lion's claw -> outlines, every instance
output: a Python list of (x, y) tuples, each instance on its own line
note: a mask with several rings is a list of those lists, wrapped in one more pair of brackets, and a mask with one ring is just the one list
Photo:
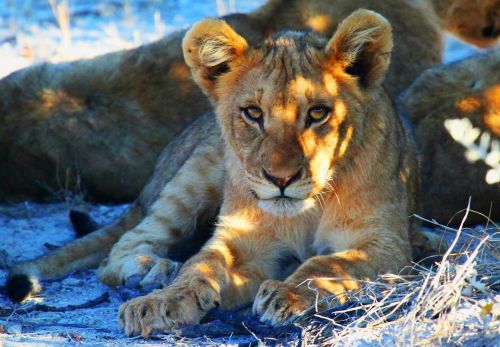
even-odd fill
[(175, 285), (162, 290), (156, 290), (148, 295), (136, 298), (121, 305), (119, 312), (119, 321), (122, 328), (128, 336), (142, 335), (144, 337), (150, 336), (153, 333), (161, 333), (170, 332), (175, 328), (181, 325), (198, 323), (208, 310), (218, 305), (221, 296), (202, 279), (194, 279), (187, 285)]
[(295, 288), (281, 281), (271, 280), (267, 280), (261, 284), (260, 288), (253, 305), (253, 312), (261, 316), (261, 321), (269, 322), (274, 325), (279, 325), (284, 323), (290, 318), (299, 314), (305, 310), (310, 304), (307, 299), (300, 294)]

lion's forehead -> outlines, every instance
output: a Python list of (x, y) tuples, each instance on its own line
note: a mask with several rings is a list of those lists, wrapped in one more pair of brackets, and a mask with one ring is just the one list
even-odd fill
[(261, 49), (260, 70), (262, 74), (275, 81), (286, 85), (297, 79), (300, 75), (309, 79), (315, 79), (320, 75), (323, 68), (321, 61), (323, 56), (322, 50), (314, 46), (305, 43), (302, 35), (297, 38), (283, 37), (279, 37)]
[(311, 102), (315, 99), (328, 99), (336, 94), (337, 90), (330, 66), (325, 63), (324, 40), (313, 34), (289, 32), (282, 35), (273, 36), (267, 40), (265, 45), (255, 50), (250, 58), (251, 64), (242, 64), (239, 73), (241, 85), (240, 97), (251, 99), (256, 102), (265, 102), (269, 104), (278, 104), (289, 107), (286, 105), (301, 102)]
[(302, 101), (311, 102), (315, 100), (329, 99), (337, 94), (336, 81), (331, 72), (316, 64), (316, 66), (301, 66), (297, 63), (279, 59), (276, 59), (273, 63), (265, 62), (267, 63), (258, 64), (252, 69), (244, 71), (243, 76), (240, 80), (240, 91), (237, 95), (241, 98), (247, 98), (259, 103), (263, 102), (283, 104), (298, 102)]
[(252, 55), (248, 55), (248, 62), (240, 65), (241, 71), (236, 71), (238, 90), (231, 89), (233, 100), (241, 107), (252, 105), (257, 106), (264, 111), (264, 125), (270, 133), (292, 130), (294, 134), (303, 127), (307, 113), (312, 107), (320, 105), (334, 108), (337, 101), (343, 97), (339, 89), (340, 84), (331, 65), (326, 63), (325, 40), (313, 34), (289, 32), (273, 36), (267, 40), (264, 46), (255, 49)]

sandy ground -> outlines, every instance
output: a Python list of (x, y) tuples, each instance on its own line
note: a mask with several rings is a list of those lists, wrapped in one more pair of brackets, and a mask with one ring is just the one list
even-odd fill
[[(185, 27), (204, 16), (225, 14), (231, 11), (248, 11), (264, 1), (143, 0), (123, 1), (108, 0), (70, 1), (69, 12), (70, 41), (65, 33), (64, 14), (57, 20), (47, 0), (0, 0), (0, 78), (18, 69), (44, 61), (58, 62), (93, 56), (118, 49), (129, 48), (155, 40), (177, 29)], [(179, 337), (161, 336), (153, 340), (127, 339), (119, 330), (116, 319), (118, 306), (125, 300), (140, 293), (124, 289), (113, 290), (97, 282), (94, 270), (74, 274), (63, 280), (44, 284), (44, 294), (22, 305), (13, 305), (0, 294), (0, 346), (97, 344), (106, 346), (145, 345), (165, 343), (204, 344), (245, 344), (258, 342), (250, 328), (239, 335), (214, 338), (202, 337), (187, 340)], [(13, 263), (38, 256), (73, 239), (74, 235), (68, 220), (68, 210), (74, 205), (73, 199), (64, 202), (42, 205), (30, 203), (0, 205), (0, 286), (4, 285), (7, 267)], [(471, 336), (488, 337), (486, 345), (500, 345), (499, 333), (491, 335), (492, 328), (498, 327), (498, 321), (484, 319), (481, 313), (489, 298), (480, 298), (474, 301), (465, 301), (456, 307), (454, 322), (472, 332)], [(342, 345), (389, 345), (402, 343), (397, 324), (374, 332), (372, 336), (365, 330), (358, 333), (354, 332), (342, 340)], [(446, 39), (445, 63), (451, 62), (473, 54), (477, 51), (451, 38)], [(127, 206), (86, 206), (94, 218), (103, 223), (114, 220)], [(438, 328), (430, 322), (429, 326), (421, 325), (420, 342)], [(498, 259), (489, 254), (480, 261), (498, 265)], [(470, 243), (471, 238), (464, 235), (457, 247)], [(470, 232), (485, 236), (480, 227)], [(299, 335), (293, 333), (295, 344)]]

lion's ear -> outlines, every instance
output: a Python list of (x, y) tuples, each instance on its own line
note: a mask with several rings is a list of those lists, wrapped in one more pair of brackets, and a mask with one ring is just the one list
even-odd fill
[(215, 87), (218, 77), (223, 74), (229, 71), (231, 62), (246, 52), (248, 45), (245, 39), (236, 33), (227, 23), (222, 20), (210, 19), (205, 19), (193, 25), (191, 29), (187, 32), (183, 40), (182, 46), (185, 61), (190, 68), (194, 79), (206, 94), (216, 100), (217, 98)]
[(392, 29), (388, 21), (382, 16), (373, 11), (365, 10), (357, 10), (341, 22), (326, 48), (334, 64), (338, 64), (349, 74), (357, 77), (360, 85), (363, 88), (368, 89), (380, 84), (383, 80), (390, 61), (390, 54), (393, 46)]

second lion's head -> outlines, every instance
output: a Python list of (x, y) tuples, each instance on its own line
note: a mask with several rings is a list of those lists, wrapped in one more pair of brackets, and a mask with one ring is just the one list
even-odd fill
[(330, 189), (337, 176), (352, 169), (354, 158), (363, 148), (363, 137), (372, 136), (366, 126), (366, 118), (380, 111), (379, 104), (385, 105), (381, 84), (389, 64), (392, 45), (391, 25), (380, 15), (366, 10), (358, 10), (343, 21), (329, 40), (312, 33), (284, 32), (275, 34), (256, 47), (250, 47), (247, 41), (222, 20), (207, 19), (195, 24), (185, 37), (183, 43), (184, 56), (196, 82), (212, 100), (227, 148), (226, 153), (232, 179), (239, 180), (239, 185), (254, 195), (262, 209), (275, 215), (294, 215), (314, 206), (319, 196)]

